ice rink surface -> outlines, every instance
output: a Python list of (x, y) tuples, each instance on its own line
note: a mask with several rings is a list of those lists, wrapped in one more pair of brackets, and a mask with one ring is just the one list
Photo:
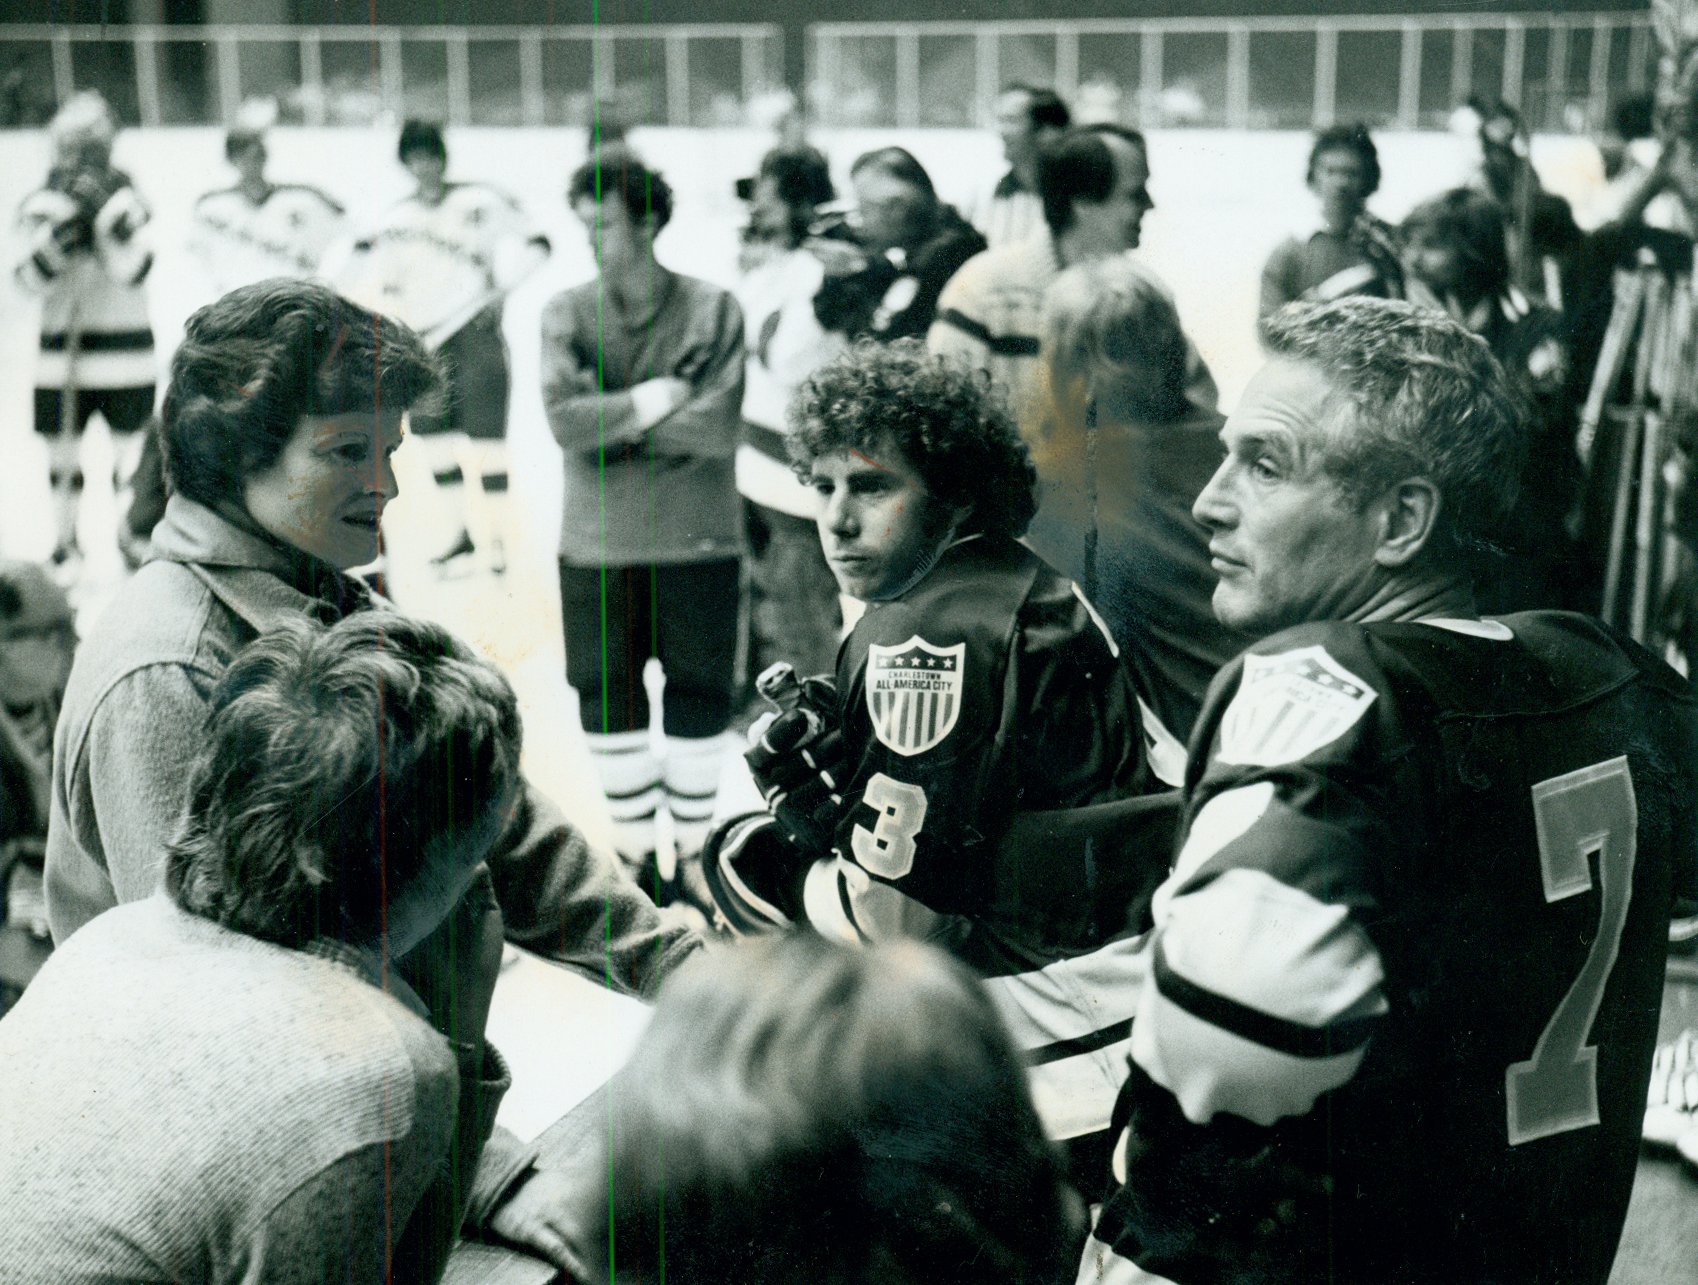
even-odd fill
[[(553, 549), (561, 499), (560, 457), (543, 420), (538, 381), (538, 315), (553, 293), (591, 277), (594, 264), (583, 232), (564, 205), (565, 182), (585, 151), (581, 130), (460, 129), (449, 131), (450, 179), (491, 181), (512, 193), (554, 240), (553, 259), (511, 297), (505, 317), (514, 373), (510, 431), (519, 538), (504, 579), (439, 580), (423, 565), (455, 525), (407, 447), (396, 457), (403, 493), (386, 517), (395, 597), (404, 607), (446, 623), (507, 669), (526, 716), (528, 771), (594, 839), (606, 838), (608, 824), (564, 677)], [(1310, 136), (1304, 132), (1154, 131), (1149, 140), (1155, 210), (1146, 218), (1139, 256), (1173, 287), (1184, 324), (1216, 374), (1228, 410), (1258, 363), (1253, 324), (1260, 268), (1268, 252), (1313, 206), (1302, 180)], [(224, 163), (220, 129), (125, 130), (113, 155), (152, 207), (156, 265), (149, 281), (163, 386), (169, 355), (187, 315), (206, 300), (207, 287), (182, 249), (193, 200), (234, 180)], [(634, 130), (629, 141), (675, 188), (676, 213), (656, 246), (662, 263), (730, 287), (742, 210), (732, 188), (774, 141), (765, 130)], [(12, 284), (9, 268), (21, 247), (10, 233), (0, 316), (0, 554), (45, 559), (53, 542), (43, 447), (30, 429), (30, 390), (37, 317), (34, 301)], [(278, 128), (269, 137), (271, 178), (318, 185), (347, 207), (354, 230), (411, 189), (393, 153), (395, 130)], [(891, 142), (908, 147), (927, 168), (945, 200), (962, 203), (1004, 171), (999, 144), (989, 131), (822, 131), (813, 140), (829, 155), (840, 192), (856, 155)], [(1446, 133), (1376, 134), (1385, 179), (1371, 207), (1396, 220), (1419, 200), (1466, 179), (1475, 157), (1472, 142)], [(119, 575), (102, 429), (89, 442), (91, 488), (83, 510), (83, 544), (89, 552), (84, 609), (92, 616)], [(1548, 188), (1582, 201), (1601, 179), (1595, 150), (1582, 139), (1535, 139), (1534, 159)], [(49, 146), (41, 132), (0, 133), (0, 208), (10, 211), (46, 176)]]

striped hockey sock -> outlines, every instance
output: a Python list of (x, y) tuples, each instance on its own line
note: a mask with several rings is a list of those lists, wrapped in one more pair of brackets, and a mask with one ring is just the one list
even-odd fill
[(615, 847), (627, 865), (636, 868), (656, 847), (656, 816), (662, 793), (661, 769), (651, 750), (647, 729), (613, 733), (586, 733), (586, 738), (615, 826)]
[(690, 855), (699, 851), (711, 829), (714, 817), (721, 771), (730, 740), (726, 733), (704, 738), (667, 737), (664, 781), (667, 805), (672, 817), (677, 848), (680, 855)]

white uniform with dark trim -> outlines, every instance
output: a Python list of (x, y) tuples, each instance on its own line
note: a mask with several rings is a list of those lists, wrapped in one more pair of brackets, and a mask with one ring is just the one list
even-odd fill
[(192, 260), (204, 275), (212, 298), (218, 298), (232, 289), (275, 277), (306, 277), (314, 273), (332, 243), (342, 232), (344, 208), (326, 193), (307, 185), (289, 183), (272, 185), (262, 200), (255, 202), (237, 185), (201, 195), (194, 206), (187, 247)]
[(1218, 677), (1199, 721), (1185, 784), (1187, 830), (1171, 875), (1154, 896), (1150, 968), (1132, 1030), (1130, 1077), (1116, 1109), (1115, 1183), (1086, 1256), (1082, 1281), (1116, 1280), (1122, 1257), (1174, 1281), (1605, 1282), (1631, 1191), (1659, 1004), (1670, 908), (1698, 896), (1698, 711), (1686, 682), (1642, 649), (1582, 616), (1534, 612), (1497, 621), (1309, 625), (1257, 644)]

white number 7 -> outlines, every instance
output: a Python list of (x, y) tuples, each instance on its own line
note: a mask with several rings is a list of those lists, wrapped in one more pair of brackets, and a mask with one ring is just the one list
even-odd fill
[(1602, 899), (1598, 932), (1580, 972), (1547, 1023), (1529, 1059), (1506, 1069), (1508, 1139), (1511, 1146), (1599, 1123), (1596, 1046), (1586, 1043), (1617, 955), (1629, 908), (1637, 834), (1637, 802), (1626, 757), (1620, 757), (1535, 784), (1532, 796), (1546, 903), (1591, 890), (1590, 855), (1597, 852)]

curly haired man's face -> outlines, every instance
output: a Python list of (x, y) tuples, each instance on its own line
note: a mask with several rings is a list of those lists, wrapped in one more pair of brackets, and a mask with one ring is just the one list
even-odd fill
[(928, 572), (955, 535), (962, 514), (946, 506), (929, 492), (922, 477), (902, 451), (885, 440), (869, 451), (851, 450), (824, 455), (813, 460), (811, 484), (822, 501), (817, 520), (823, 551), (843, 594), (874, 603), (899, 598)]

